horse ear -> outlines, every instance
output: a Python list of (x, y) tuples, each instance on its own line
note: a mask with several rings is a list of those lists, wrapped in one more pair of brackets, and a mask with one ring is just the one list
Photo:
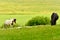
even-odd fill
[(16, 19), (13, 20), (16, 21)]
[(16, 19), (14, 19), (15, 24), (16, 23)]

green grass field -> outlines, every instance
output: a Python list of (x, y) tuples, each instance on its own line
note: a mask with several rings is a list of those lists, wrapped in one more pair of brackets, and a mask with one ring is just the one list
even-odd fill
[(1, 29), (0, 27), (0, 36), (0, 40), (60, 40), (60, 18), (59, 19), (57, 22), (57, 25), (53, 26), (49, 25), (45, 25), (31, 26), (27, 26), (29, 27), (33, 27), (31, 28), (25, 28), (26, 26), (25, 25), (28, 21), (34, 17), (38, 16), (42, 16), (49, 17), (49, 19), (52, 13), (53, 12), (57, 12), (60, 17), (60, 15), (60, 0), (0, 0), (0, 26), (1, 27), (6, 19), (15, 18), (17, 19), (17, 24), (18, 24), (22, 27), (24, 28), (18, 29), (15, 28), (11, 29), (7, 28), (9, 29)]
[(13, 28), (15, 29), (0, 29), (0, 40), (60, 40), (60, 27), (56, 25), (57, 26), (53, 26), (45, 25), (46, 26), (40, 25), (42, 26), (32, 26), (34, 27), (30, 26), (33, 28), (27, 28), (17, 29)]
[(52, 14), (50, 13), (55, 12), (60, 13), (60, 0), (55, 1), (57, 0), (0, 0), (0, 14), (24, 14), (22, 15), (26, 14), (24, 15), (29, 14), (27, 15), (34, 14)]

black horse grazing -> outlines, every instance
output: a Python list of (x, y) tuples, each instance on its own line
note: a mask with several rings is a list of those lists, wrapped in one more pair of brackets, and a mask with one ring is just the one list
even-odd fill
[(58, 13), (52, 13), (51, 18), (51, 25), (56, 25), (56, 22), (59, 17), (57, 14)]

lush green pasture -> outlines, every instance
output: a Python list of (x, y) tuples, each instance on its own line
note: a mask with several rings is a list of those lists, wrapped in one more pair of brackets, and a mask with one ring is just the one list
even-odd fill
[[(43, 16), (42, 14), (38, 15), (0, 15), (0, 27), (3, 23), (4, 25), (5, 20), (11, 19), (12, 18), (16, 18), (17, 20), (17, 24), (21, 25), (21, 26), (26, 24), (28, 21), (34, 17), (39, 16)], [(50, 18), (50, 14), (49, 16), (45, 15), (43, 15), (46, 16)]]
[(40, 25), (42, 26), (29, 26), (33, 28), (24, 28), (26, 27), (19, 29), (14, 29), (16, 28), (12, 29), (0, 29), (0, 40), (60, 40), (60, 27), (56, 25), (57, 26), (44, 25)]
[[(34, 17), (38, 16), (42, 16), (46, 17), (51, 18), (51, 14), (45, 14), (47, 15), (43, 14), (37, 15), (39, 14), (35, 15), (0, 15), (0, 26), (2, 26), (4, 24), (5, 20), (11, 19), (12, 18), (16, 18), (17, 20), (17, 24), (21, 25), (19, 26), (24, 26), (28, 21)], [(57, 21), (57, 25), (60, 24), (60, 17)]]
[(17, 20), (17, 24), (22, 25), (19, 27), (24, 27), (20, 29), (12, 28), (14, 29), (8, 29), (10, 28), (6, 29), (1, 29), (0, 27), (0, 40), (60, 40), (60, 25), (59, 26), (58, 24), (60, 24), (60, 19), (57, 21), (57, 24), (56, 26), (47, 25), (33, 26), (28, 26), (29, 27), (33, 27), (31, 28), (24, 28), (27, 26), (24, 26), (27, 22), (29, 20), (34, 17), (39, 16), (43, 16), (51, 18), (50, 17), (49, 13), (47, 16), (47, 14), (45, 15), (41, 14), (39, 15), (0, 15), (0, 20), (1, 18), (0, 22), (0, 26), (3, 24), (6, 19), (12, 18), (16, 18)]
[(0, 22), (0, 26), (2, 26), (4, 24), (5, 20), (11, 19), (12, 18), (16, 18), (17, 20), (17, 24), (19, 24), (21, 26), (25, 24), (27, 22), (33, 17), (37, 16), (35, 15), (0, 15), (0, 20), (1, 18)]
[[(17, 19), (17, 24), (19, 24), (20, 25), (20, 27), (23, 27), (23, 28), (20, 29), (15, 29), (14, 27), (13, 29), (9, 29), (9, 28), (8, 29), (2, 29), (0, 28), (0, 40), (60, 40), (60, 17), (59, 20), (57, 21), (57, 25), (56, 26), (51, 26), (51, 25), (28, 26), (28, 27), (32, 27), (32, 28), (25, 28), (26, 26), (24, 26), (29, 20), (32, 19), (33, 17), (36, 17), (36, 16), (45, 16), (45, 17), (49, 17), (49, 19), (52, 13), (52, 12), (57, 12), (59, 16), (60, 15), (60, 0), (0, 0), (0, 27), (3, 25), (5, 20), (10, 19), (10, 18), (16, 18)], [(9, 15), (6, 15), (6, 14), (9, 14)], [(2, 16), (1, 14), (3, 14)], [(14, 15), (11, 15), (14, 14)], [(17, 15), (16, 15), (17, 14)], [(23, 26), (24, 26), (24, 27)]]
[(50, 13), (55, 12), (60, 13), (60, 0), (0, 0), (0, 14), (52, 14)]

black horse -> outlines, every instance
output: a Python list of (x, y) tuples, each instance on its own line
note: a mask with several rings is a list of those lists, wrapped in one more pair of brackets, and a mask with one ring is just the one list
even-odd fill
[(56, 21), (57, 21), (59, 17), (57, 13), (52, 13), (51, 18), (51, 25), (56, 25)]

